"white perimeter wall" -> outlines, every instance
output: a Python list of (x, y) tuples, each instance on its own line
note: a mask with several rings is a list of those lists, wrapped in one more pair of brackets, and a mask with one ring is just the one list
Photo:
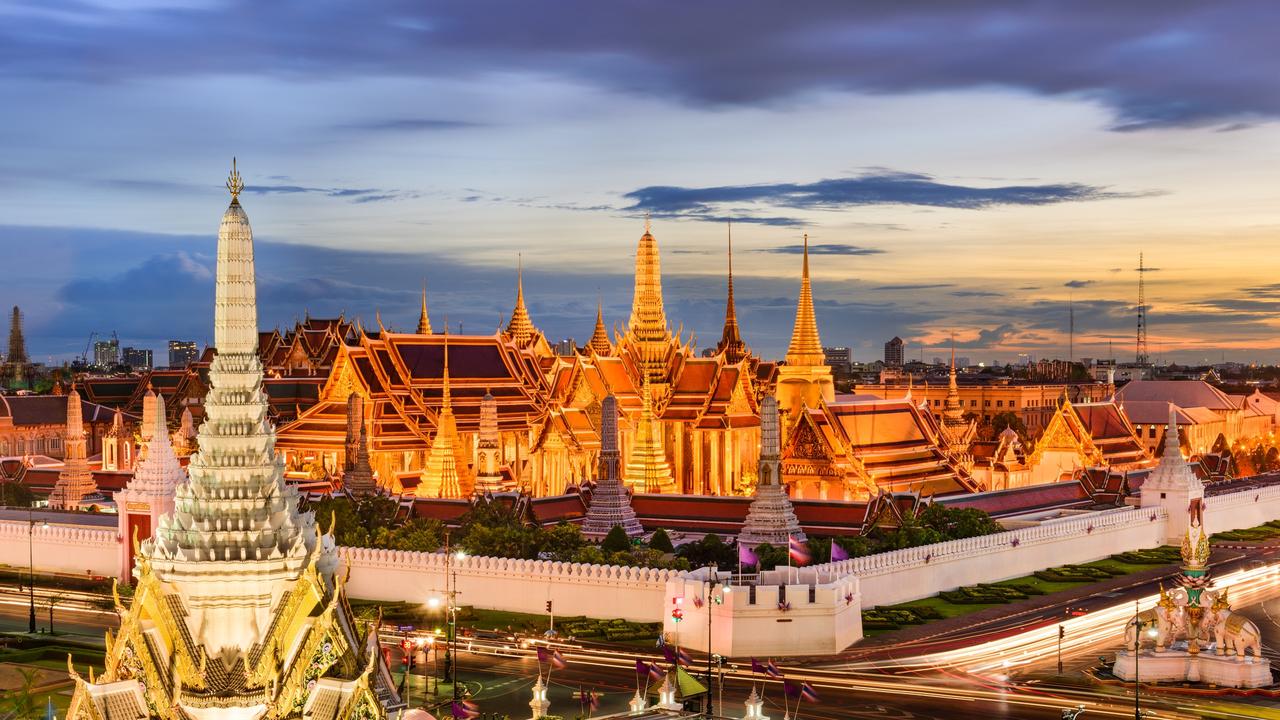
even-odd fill
[(1133, 508), (1106, 511), (1017, 530), (873, 555), (817, 566), (818, 570), (842, 575), (851, 573), (859, 578), (863, 608), (894, 604), (927, 597), (958, 587), (1019, 577), (1053, 566), (1093, 561), (1124, 551), (1157, 547), (1163, 544), (1167, 514), (1162, 508)]
[[(119, 571), (121, 547), (116, 529), (68, 526), (52, 524), (46, 526), (36, 523), (31, 538), (31, 548), (36, 572), (74, 574), (88, 576), (115, 577)], [(31, 527), (27, 521), (0, 520), (0, 563), (22, 569), (29, 567), (29, 531)]]
[(1272, 486), (1251, 490), (1244, 490), (1233, 493), (1204, 498), (1203, 524), (1208, 533), (1214, 533), (1255, 527), (1280, 518), (1280, 486)]
[[(667, 581), (683, 575), (681, 571), (469, 556), (461, 561), (454, 559), (448, 569), (457, 576), (458, 605), (544, 615), (546, 602), (551, 599), (556, 617), (582, 615), (599, 618), (616, 618), (644, 622), (659, 622), (662, 618)], [(369, 600), (425, 602), (431, 597), (443, 598), (446, 590), (446, 555), (434, 553), (342, 547), (339, 552), (351, 573), (345, 589), (350, 597)]]

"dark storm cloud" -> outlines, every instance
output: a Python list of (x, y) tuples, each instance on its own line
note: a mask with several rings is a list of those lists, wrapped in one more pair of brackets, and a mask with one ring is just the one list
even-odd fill
[(1071, 288), (1083, 288), (1091, 285), (1096, 284), (1097, 280), (1069, 280), (1063, 284), (1064, 287)]
[(764, 0), (723, 0), (693, 3), (605, 3), (577, 0), (547, 4), (500, 0), (442, 4), (403, 0), (375, 3), (260, 2), (243, 0), (140, 9), (81, 3), (48, 12), (41, 0), (23, 0), (0, 27), (0, 62), (11, 75), (114, 83), (140, 76), (272, 73), (281, 77), (306, 79), (348, 76), (411, 76), (471, 80), (493, 73), (527, 72), (591, 83), (611, 90), (655, 95), (703, 105), (772, 104), (812, 89), (889, 93), (1003, 87), (1054, 97), (1085, 98), (1110, 109), (1117, 131), (1206, 124), (1235, 127), (1280, 115), (1280, 94), (1270, 91), (1278, 71), (1273, 30), (1280, 22), (1280, 4), (1265, 0), (1168, 0), (1159, 4), (1085, 0), (1012, 3), (1005, 0), (923, 3), (884, 0), (777, 3)]
[[(829, 243), (822, 244), (810, 244), (807, 251), (812, 255), (837, 255), (860, 256), (882, 254), (887, 252), (883, 249), (858, 246), (849, 244)], [(756, 252), (783, 254), (803, 254), (805, 247), (802, 243), (782, 246), (756, 249)]]
[(999, 292), (979, 290), (963, 290), (947, 293), (953, 297), (970, 298), (989, 298), (1002, 297), (1005, 295)]
[(1147, 196), (1151, 193), (1129, 193), (1113, 192), (1101, 187), (1075, 183), (978, 187), (943, 183), (926, 174), (883, 170), (877, 170), (853, 177), (825, 179), (807, 183), (784, 183), (709, 187), (649, 186), (626, 193), (623, 197), (634, 202), (627, 210), (635, 211), (646, 210), (666, 216), (689, 216), (703, 218), (727, 204), (749, 204), (803, 210), (839, 210), (868, 205), (907, 205), (964, 209), (980, 209), (1012, 205), (1043, 205), (1068, 202)]

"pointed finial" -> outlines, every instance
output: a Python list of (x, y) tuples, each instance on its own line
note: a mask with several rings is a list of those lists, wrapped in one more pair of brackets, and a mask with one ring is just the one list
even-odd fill
[(237, 200), (239, 194), (244, 190), (244, 185), (241, 176), (238, 172), (236, 159), (233, 155), (233, 166), (226, 182), (226, 186), (230, 193), (233, 201)]
[(451, 396), (448, 358), (448, 346), (449, 326), (446, 314), (444, 322), (444, 344), (442, 381), (443, 385), (442, 392), (442, 409), (446, 411), (451, 411)]
[(645, 235), (651, 234), (651, 224), (650, 213), (647, 209), (645, 212), (644, 231)]
[(432, 329), (427, 308), (426, 295), (426, 283), (424, 278), (422, 286), (421, 304), (420, 315), (417, 330), (417, 334), (432, 334)]

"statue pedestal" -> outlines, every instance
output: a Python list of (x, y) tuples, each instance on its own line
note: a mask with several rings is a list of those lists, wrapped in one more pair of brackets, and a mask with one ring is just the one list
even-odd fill
[[(1173, 682), (1191, 682), (1237, 688), (1252, 688), (1272, 685), (1269, 661), (1254, 659), (1251, 655), (1238, 660), (1233, 656), (1218, 656), (1206, 648), (1194, 655), (1181, 650), (1170, 650), (1162, 652), (1142, 651), (1136, 663), (1140, 681), (1146, 683)], [(1118, 678), (1131, 682), (1135, 679), (1135, 659), (1132, 650), (1123, 650), (1117, 653), (1113, 673)]]

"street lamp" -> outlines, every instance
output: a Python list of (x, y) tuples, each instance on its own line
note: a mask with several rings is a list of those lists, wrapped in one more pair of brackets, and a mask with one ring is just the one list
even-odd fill
[[(457, 682), (457, 667), (458, 663), (457, 646), (457, 605), (456, 601), (457, 589), (457, 583), (456, 570), (451, 567), (446, 569), (451, 573), (452, 587), (449, 592), (450, 630), (451, 649), (450, 676), (453, 692), (453, 698), (455, 702), (461, 698)], [(449, 557), (456, 558), (460, 563), (467, 557), (464, 551), (459, 550)], [(445, 578), (448, 583), (449, 578)]]
[(716, 597), (714, 592), (719, 583), (717, 572), (719, 567), (713, 562), (707, 565), (709, 580), (706, 606), (707, 628), (707, 676), (708, 682), (707, 705), (707, 716), (713, 716), (713, 701), (715, 686), (715, 678), (713, 672), (713, 661), (716, 657), (712, 650), (712, 606), (722, 604), (724, 600), (724, 594), (729, 592), (728, 586), (724, 588), (720, 596)]
[[(28, 504), (29, 540), (29, 633), (34, 634), (37, 632), (36, 620), (36, 608), (34, 594), (34, 566), (33, 543), (34, 529), (36, 525), (33, 513), (33, 508)], [(42, 527), (48, 527), (47, 521), (42, 521)]]

